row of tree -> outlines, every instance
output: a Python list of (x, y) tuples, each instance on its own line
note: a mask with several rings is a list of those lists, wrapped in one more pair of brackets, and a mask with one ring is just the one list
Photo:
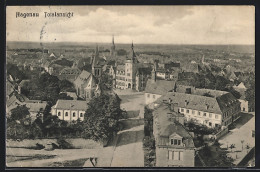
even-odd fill
[(92, 99), (88, 104), (83, 121), (79, 120), (68, 123), (67, 121), (61, 120), (56, 116), (53, 116), (50, 112), (51, 108), (51, 104), (48, 104), (46, 108), (43, 112), (39, 112), (35, 121), (31, 121), (30, 114), (26, 105), (19, 106), (11, 110), (11, 116), (7, 118), (7, 139), (23, 139), (46, 138), (69, 137), (81, 137), (95, 140), (96, 141), (100, 141), (109, 140), (119, 129), (119, 124), (118, 122), (122, 117), (123, 112), (120, 108), (120, 101), (121, 101), (117, 95), (112, 95), (104, 94)]

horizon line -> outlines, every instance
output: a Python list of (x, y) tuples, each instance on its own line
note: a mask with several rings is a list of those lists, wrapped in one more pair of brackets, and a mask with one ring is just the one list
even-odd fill
[[(211, 43), (133, 43), (136, 45), (146, 44), (151, 45), (157, 44), (164, 45), (246, 45), (255, 46), (255, 44), (244, 44), (228, 43), (224, 44), (216, 43), (217, 44)], [(52, 42), (47, 41), (43, 42), (35, 41), (6, 41), (6, 43), (9, 42), (16, 42), (20, 43), (24, 42), (29, 43), (40, 43), (38, 44), (43, 43), (82, 43), (99, 44), (112, 44), (112, 42), (82, 42), (78, 41), (80, 42), (70, 41), (62, 41), (64, 42), (60, 41)], [(119, 42), (114, 44), (127, 44), (131, 45), (132, 43), (133, 42), (125, 43), (121, 43)]]

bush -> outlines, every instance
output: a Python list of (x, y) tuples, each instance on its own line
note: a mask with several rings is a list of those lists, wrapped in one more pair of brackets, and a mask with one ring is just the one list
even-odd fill
[(60, 149), (73, 149), (73, 145), (69, 143), (64, 139), (58, 139), (57, 142), (59, 146)]
[(143, 147), (146, 148), (154, 149), (155, 147), (155, 142), (154, 138), (148, 137), (150, 136), (145, 136), (143, 140)]

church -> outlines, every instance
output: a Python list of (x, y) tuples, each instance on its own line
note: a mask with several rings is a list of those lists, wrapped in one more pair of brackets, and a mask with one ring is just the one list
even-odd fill
[(101, 94), (100, 83), (101, 78), (102, 74), (102, 69), (103, 65), (100, 61), (99, 56), (99, 52), (98, 47), (97, 45), (94, 55), (92, 57), (91, 62), (91, 66), (92, 70), (91, 73), (85, 70), (83, 70), (79, 76), (78, 76), (74, 82), (75, 90), (76, 88), (76, 93), (78, 97), (84, 99), (84, 100), (88, 100), (95, 96), (99, 96)]

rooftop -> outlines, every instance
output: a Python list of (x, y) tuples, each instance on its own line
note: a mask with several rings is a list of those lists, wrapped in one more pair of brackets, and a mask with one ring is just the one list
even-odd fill
[(152, 79), (148, 79), (145, 90), (146, 93), (150, 93), (155, 94), (163, 95), (170, 91), (174, 89), (175, 85), (175, 81), (158, 80), (155, 81), (155, 83)]
[(87, 108), (87, 103), (88, 103), (87, 101), (73, 100), (63, 100), (59, 99), (56, 104), (53, 108), (58, 109), (64, 109), (77, 110), (81, 110), (85, 111)]

